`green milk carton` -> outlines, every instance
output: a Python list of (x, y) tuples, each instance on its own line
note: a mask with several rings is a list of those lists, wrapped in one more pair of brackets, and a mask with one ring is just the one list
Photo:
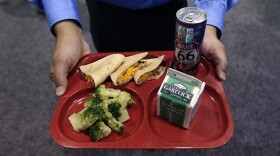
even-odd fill
[(162, 84), (157, 94), (157, 115), (164, 119), (165, 119), (181, 127), (188, 129), (192, 120), (194, 117), (200, 105), (201, 101), (201, 96), (205, 86), (205, 83), (198, 79), (194, 77), (173, 69), (169, 68)]

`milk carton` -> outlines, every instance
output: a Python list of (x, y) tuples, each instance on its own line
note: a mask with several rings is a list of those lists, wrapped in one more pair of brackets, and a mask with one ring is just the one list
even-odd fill
[(164, 119), (165, 119), (181, 127), (188, 129), (192, 120), (194, 117), (200, 105), (201, 97), (203, 91), (205, 86), (205, 82), (203, 82), (196, 78), (176, 70), (169, 68), (162, 84), (157, 94), (157, 115)]

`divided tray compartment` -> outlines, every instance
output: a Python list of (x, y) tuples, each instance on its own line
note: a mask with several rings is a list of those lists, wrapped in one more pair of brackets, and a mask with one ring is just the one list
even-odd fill
[[(64, 147), (73, 148), (113, 148), (148, 149), (197, 148), (215, 148), (223, 145), (228, 142), (232, 135), (234, 127), (232, 116), (230, 110), (224, 91), (222, 84), (215, 75), (213, 65), (203, 57), (201, 59), (198, 73), (196, 77), (207, 83), (202, 95), (201, 104), (189, 128), (185, 129), (177, 126), (161, 118), (156, 114), (157, 108), (157, 92), (166, 74), (166, 70), (163, 76), (156, 80), (146, 82), (138, 86), (133, 80), (124, 85), (115, 87), (109, 77), (104, 83), (106, 87), (117, 88), (128, 92), (132, 95), (133, 101), (132, 107), (127, 109), (131, 119), (124, 123), (125, 126), (124, 133), (120, 135), (114, 132), (107, 137), (97, 142), (92, 142), (86, 132), (76, 133), (72, 128), (68, 118), (71, 115), (79, 111), (84, 107), (83, 104), (86, 99), (90, 98), (95, 89), (90, 84), (86, 82), (79, 70), (79, 66), (90, 63), (113, 53), (94, 53), (83, 57), (78, 63), (76, 67), (70, 72), (68, 80), (69, 84), (68, 88), (65, 94), (59, 98), (50, 126), (51, 135), (55, 142)], [(166, 66), (167, 68), (171, 67), (173, 56), (173, 51), (152, 51), (144, 58), (152, 58), (165, 55), (162, 65)], [(126, 56), (134, 55), (136, 52), (121, 52)]]

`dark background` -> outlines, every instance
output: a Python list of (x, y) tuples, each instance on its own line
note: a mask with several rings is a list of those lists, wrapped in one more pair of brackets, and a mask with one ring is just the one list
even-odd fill
[[(102, 149), (70, 149), (64, 148), (54, 142), (49, 131), (50, 123), (58, 98), (55, 94), (54, 84), (49, 80), (48, 71), (55, 39), (50, 32), (43, 14), (38, 14), (37, 9), (25, 1), (0, 0), (0, 116), (0, 156), (11, 155), (31, 156), (35, 155), (50, 156), (54, 155), (58, 156), (117, 155), (192, 155), (255, 155), (264, 155), (275, 156), (280, 154), (280, 121), (279, 117), (280, 105), (280, 76), (279, 72), (280, 50), (280, 4), (278, 0), (241, 0), (225, 17), (225, 29), (221, 40), (227, 49), (229, 65), (227, 79), (223, 84), (235, 123), (235, 127), (233, 135), (229, 142), (223, 146), (215, 149), (193, 150), (189, 149), (175, 150), (132, 150)], [(84, 32), (86, 39), (90, 44), (92, 51), (95, 51), (89, 32), (87, 9), (84, 2), (80, 0), (79, 4), (84, 25)]]

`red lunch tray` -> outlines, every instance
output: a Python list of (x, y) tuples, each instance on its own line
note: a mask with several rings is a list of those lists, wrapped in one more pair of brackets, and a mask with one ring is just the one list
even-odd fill
[[(201, 59), (197, 76), (196, 77), (205, 82), (206, 86), (203, 92), (202, 97), (201, 104), (189, 128), (185, 129), (177, 126), (161, 118), (156, 114), (157, 106), (157, 92), (166, 74), (156, 80), (152, 80), (144, 83), (138, 86), (132, 81), (122, 86), (115, 87), (109, 78), (104, 83), (106, 87), (117, 88), (128, 92), (132, 95), (133, 101), (132, 107), (127, 109), (131, 119), (124, 123), (125, 126), (124, 133), (120, 135), (114, 132), (107, 137), (97, 142), (92, 142), (86, 132), (78, 133), (73, 130), (68, 119), (69, 116), (79, 111), (84, 107), (83, 104), (86, 99), (90, 98), (95, 89), (85, 81), (79, 70), (79, 66), (90, 63), (113, 53), (92, 53), (82, 58), (75, 68), (72, 71), (69, 76), (68, 89), (64, 95), (60, 97), (51, 122), (50, 129), (51, 135), (55, 142), (62, 146), (70, 148), (99, 148), (142, 149), (163, 149), (208, 148), (215, 148), (226, 144), (232, 136), (234, 127), (233, 119), (231, 113), (224, 91), (222, 84), (215, 75), (213, 65), (203, 57)], [(154, 51), (149, 53), (145, 58), (152, 58), (165, 55), (162, 65), (164, 65), (168, 68), (170, 67), (173, 59), (173, 52), (169, 51)], [(134, 55), (136, 52), (121, 52), (126, 56)]]

